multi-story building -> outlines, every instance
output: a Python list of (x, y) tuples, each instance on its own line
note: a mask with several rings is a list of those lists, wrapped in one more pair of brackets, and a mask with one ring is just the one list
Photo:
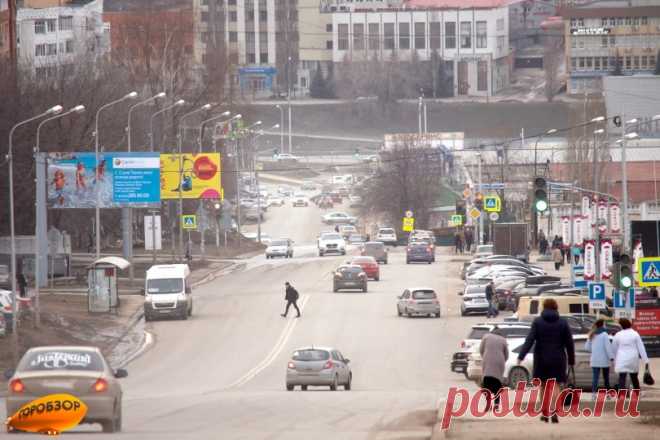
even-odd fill
[(21, 8), (17, 10), (16, 20), (19, 64), (31, 70), (37, 79), (44, 79), (54, 74), (61, 69), (67, 70), (74, 67), (77, 57), (87, 56), (98, 57), (109, 51), (109, 27), (104, 24), (102, 19), (103, 9), (103, 0), (23, 0)]
[(295, 64), (297, 60), (298, 33), (296, 25), (297, 21), (297, 0), (193, 0), (195, 41), (194, 46), (195, 59), (198, 65), (208, 65), (208, 54), (210, 39), (215, 38), (213, 45), (222, 46), (226, 62), (232, 65), (231, 74), (231, 81), (239, 86), (243, 94), (257, 97), (271, 94), (278, 90), (287, 90), (287, 75), (291, 84), (295, 82)]
[(15, 28), (14, 24), (15, 4), (14, 0), (0, 0), (0, 57), (5, 63), (7, 59), (15, 59)]
[(660, 50), (660, 5), (657, 0), (598, 0), (589, 2), (577, 1), (560, 8), (564, 21), (566, 67), (569, 77), (567, 89), (569, 94), (598, 93), (602, 91), (602, 77), (609, 75), (631, 75), (652, 73), (656, 69), (658, 50)]
[(397, 59), (404, 61), (415, 58), (421, 62), (429, 61), (434, 53), (445, 63), (451, 76), (455, 95), (490, 96), (508, 85), (510, 68), (508, 22), (509, 17), (508, 0), (408, 0), (402, 8), (376, 9), (365, 9), (355, 8), (345, 11), (333, 12), (333, 62), (338, 63), (346, 61), (366, 61), (376, 57), (387, 62), (395, 54)]

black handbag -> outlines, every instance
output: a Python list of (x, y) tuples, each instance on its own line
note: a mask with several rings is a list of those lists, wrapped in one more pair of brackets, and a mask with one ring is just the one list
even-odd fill
[(643, 383), (650, 386), (654, 385), (655, 383), (654, 379), (651, 374), (650, 371), (648, 364), (647, 363), (643, 377)]

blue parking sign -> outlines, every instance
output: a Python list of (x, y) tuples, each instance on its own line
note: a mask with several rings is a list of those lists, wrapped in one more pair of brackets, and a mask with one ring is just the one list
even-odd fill
[(624, 317), (629, 318), (634, 318), (635, 314), (635, 288), (630, 288), (627, 295), (620, 291), (615, 290), (613, 293), (613, 306), (615, 310), (615, 317), (618, 318)]
[(588, 286), (589, 304), (591, 309), (606, 309), (606, 296), (605, 283), (599, 282), (589, 282)]

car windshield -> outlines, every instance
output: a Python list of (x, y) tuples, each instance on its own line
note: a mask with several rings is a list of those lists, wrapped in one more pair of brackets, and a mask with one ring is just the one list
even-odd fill
[(343, 273), (357, 273), (362, 272), (362, 268), (359, 266), (344, 266), (339, 268), (339, 271)]
[(394, 230), (390, 228), (382, 228), (384, 229), (380, 229), (379, 232), (381, 234), (394, 234)]
[[(287, 246), (287, 241), (283, 240), (273, 240), (275, 241), (271, 241), (270, 245), (273, 246)], [(263, 236), (262, 237), (263, 239)]]
[(338, 240), (342, 238), (339, 234), (323, 234), (321, 238), (325, 240)]
[(165, 278), (161, 279), (151, 279), (147, 281), (147, 293), (152, 294), (157, 294), (180, 293), (183, 289), (183, 280), (180, 278)]
[(56, 349), (58, 350), (38, 351), (28, 352), (23, 358), (19, 364), (17, 371), (49, 371), (53, 370), (82, 371), (104, 371), (104, 366), (101, 357), (95, 352), (83, 350), (67, 349)]
[(481, 245), (477, 247), (476, 252), (479, 253), (492, 253), (493, 251), (493, 245)]
[(380, 250), (385, 246), (381, 243), (368, 243), (365, 245), (365, 249), (368, 250), (372, 250), (374, 251), (376, 250)]
[(310, 349), (306, 350), (299, 350), (294, 352), (292, 358), (295, 361), (324, 361), (328, 360), (330, 356), (328, 351), (323, 350)]
[(436, 297), (436, 293), (432, 290), (417, 290), (412, 293), (413, 299), (435, 299)]

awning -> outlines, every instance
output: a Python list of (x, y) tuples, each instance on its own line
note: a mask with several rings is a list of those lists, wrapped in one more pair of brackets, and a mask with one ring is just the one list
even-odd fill
[(88, 268), (103, 264), (107, 264), (112, 265), (122, 270), (126, 269), (130, 266), (130, 262), (120, 257), (112, 256), (104, 257), (97, 260), (88, 266)]

